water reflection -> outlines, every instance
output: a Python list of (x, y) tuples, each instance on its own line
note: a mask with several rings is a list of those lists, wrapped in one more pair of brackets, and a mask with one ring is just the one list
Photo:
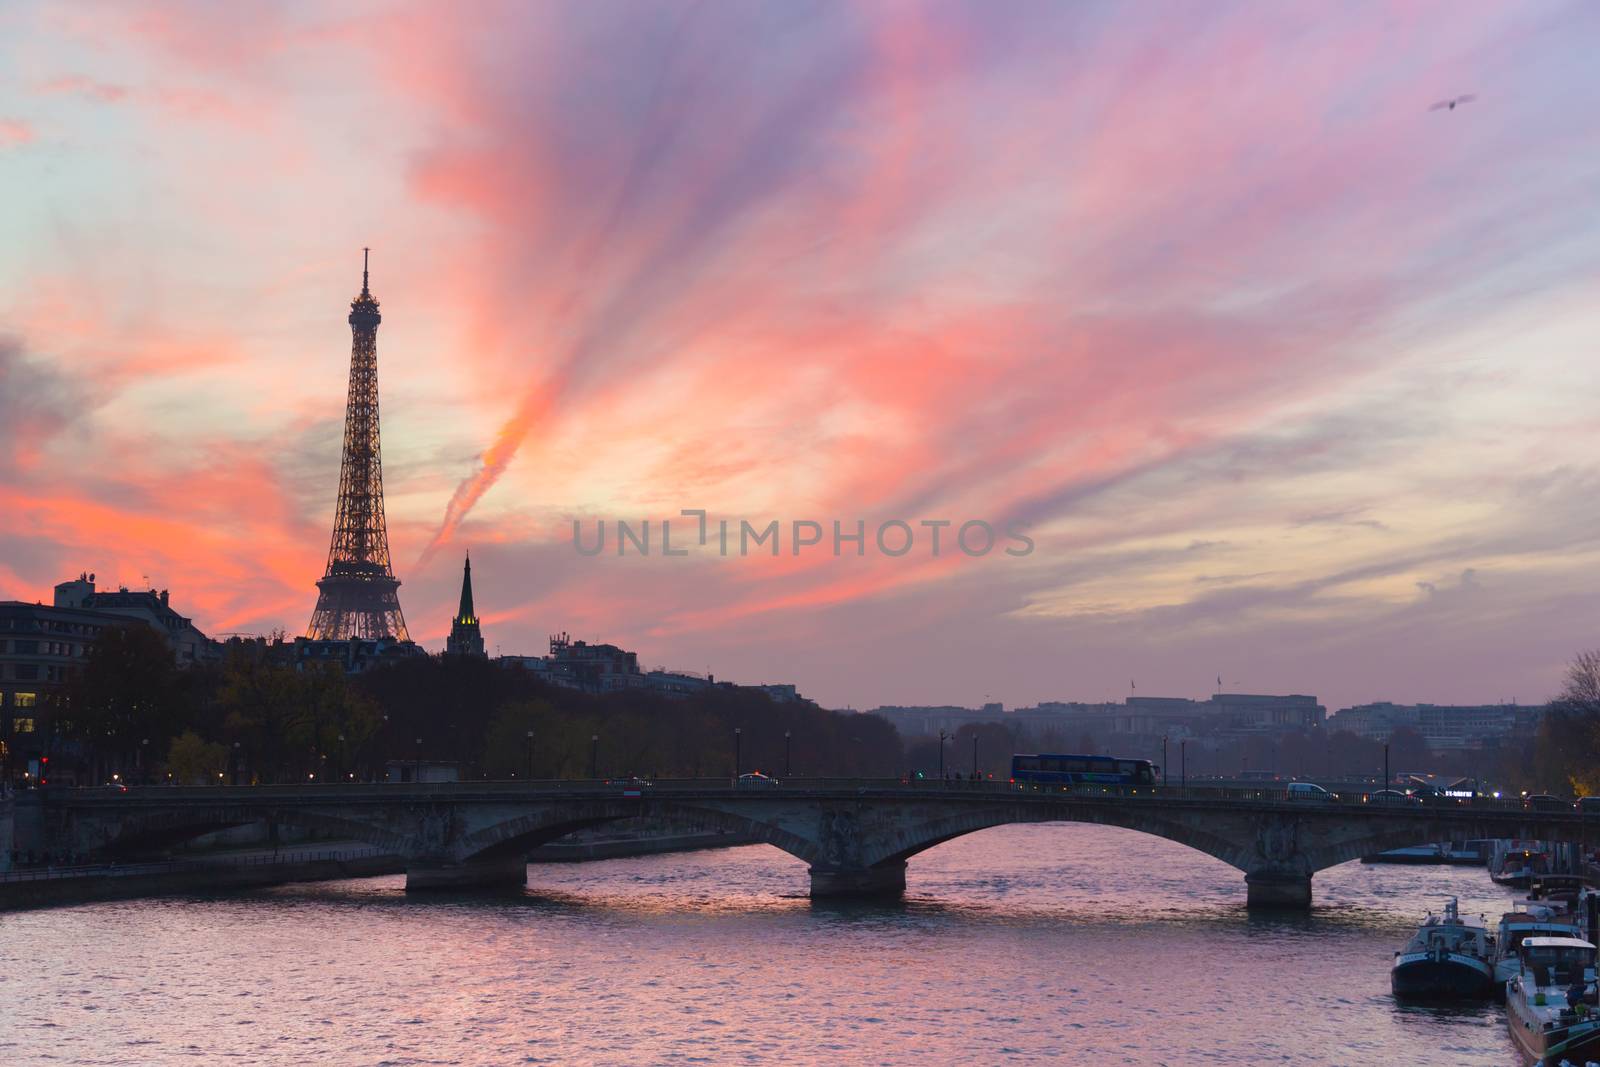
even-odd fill
[(1174, 843), (1110, 828), (1074, 825), (1002, 827), (950, 842), (911, 860), (906, 899), (896, 902), (809, 901), (804, 866), (768, 847), (530, 868), (528, 889), (507, 895), (405, 894), (401, 877), (288, 887), (231, 895), (101, 904), (0, 916), (0, 1010), (11, 1023), (0, 1034), (0, 1052), (13, 1062), (161, 1063), (234, 1057), (244, 1062), (429, 1063), (857, 1062), (1342, 1063), (1437, 1062), (1471, 1066), (1515, 1063), (1499, 1007), (1398, 1006), (1387, 993), (1390, 957), (1427, 910), (1459, 895), (1464, 913), (1499, 912), (1507, 897), (1478, 870), (1346, 866), (1317, 875), (1311, 914), (1248, 913), (1240, 873)]

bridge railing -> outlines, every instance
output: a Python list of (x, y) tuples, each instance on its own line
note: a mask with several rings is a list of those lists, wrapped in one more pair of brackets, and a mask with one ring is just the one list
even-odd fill
[(61, 790), (59, 794), (89, 800), (163, 802), (190, 800), (212, 803), (282, 799), (393, 800), (396, 796), (454, 798), (473, 796), (580, 795), (656, 796), (677, 793), (730, 792), (745, 796), (772, 792), (972, 794), (1117, 798), (1129, 802), (1151, 800), (1162, 801), (1292, 803), (1297, 806), (1377, 809), (1401, 811), (1464, 810), (1573, 818), (1600, 831), (1600, 810), (1577, 810), (1565, 801), (1530, 804), (1520, 797), (1399, 797), (1374, 788), (1344, 789), (1323, 799), (1289, 795), (1288, 783), (1264, 783), (1260, 786), (1212, 785), (1203, 782), (1131, 786), (1078, 783), (1064, 786), (1011, 781), (1007, 779), (936, 778), (902, 777), (798, 777), (736, 780), (728, 777), (679, 779), (629, 777), (569, 780), (471, 780), (451, 782), (340, 782), (255, 785), (90, 787)]

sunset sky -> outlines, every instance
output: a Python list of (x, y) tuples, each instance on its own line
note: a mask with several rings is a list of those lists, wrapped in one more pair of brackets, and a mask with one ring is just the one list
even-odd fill
[[(1600, 3), (807, 3), (51, 4), (10, 0), (0, 18), (0, 599), (48, 600), (53, 583), (92, 570), (104, 585), (151, 583), (208, 633), (305, 631), (328, 552), (361, 247), (373, 248), (389, 533), (412, 637), (441, 649), (468, 549), (490, 649), (539, 653), (553, 630), (638, 650), (642, 661), (749, 682), (790, 681), (829, 706), (1112, 698), (1236, 691), (1315, 693), (1331, 708), (1374, 699), (1444, 703), (1547, 699), (1571, 654), (1600, 640)], [(757, 523), (949, 519), (1025, 527), (1032, 555), (803, 555), (587, 558), (572, 550), (572, 520), (672, 518), (684, 507)], [(1478, 98), (1451, 111), (1429, 105), (1465, 92)]]

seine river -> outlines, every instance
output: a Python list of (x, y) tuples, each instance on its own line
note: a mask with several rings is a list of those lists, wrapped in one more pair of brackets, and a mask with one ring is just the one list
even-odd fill
[(1393, 1064), (1506, 1065), (1518, 1063), (1497, 1005), (1451, 1010), (1397, 1007), (1388, 990), (1389, 959), (1427, 910), (1458, 894), (1463, 913), (1498, 915), (1509, 896), (1477, 869), (1345, 865), (1315, 877), (1316, 908), (1308, 919), (1247, 916), (1240, 873), (1174, 843), (1117, 829), (1071, 824), (998, 828), (953, 841), (911, 860), (906, 902), (895, 906), (812, 905), (803, 866), (768, 846), (592, 863), (532, 866), (526, 894), (499, 898), (406, 897), (400, 877), (283, 887), (239, 896), (116, 902), (0, 915), (0, 1062), (7, 1064), (741, 1064)]

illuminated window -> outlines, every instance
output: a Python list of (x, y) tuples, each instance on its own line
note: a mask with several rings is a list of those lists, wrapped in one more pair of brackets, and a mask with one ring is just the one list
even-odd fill
[(35, 732), (36, 727), (34, 718), (29, 717), (27, 718), (15, 718), (12, 720), (13, 732), (19, 734)]
[(35, 707), (37, 703), (37, 694), (30, 692), (18, 692), (14, 694), (13, 706), (20, 708), (28, 708)]

